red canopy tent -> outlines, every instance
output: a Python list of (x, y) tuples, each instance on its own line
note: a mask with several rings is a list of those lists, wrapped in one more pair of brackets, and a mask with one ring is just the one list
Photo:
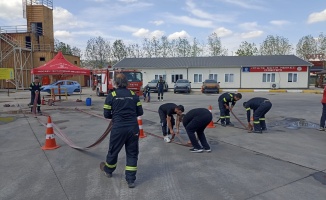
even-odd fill
[(51, 60), (45, 64), (39, 67), (35, 68), (31, 70), (31, 74), (38, 75), (90, 75), (90, 70), (81, 68), (72, 64), (64, 58), (63, 54), (59, 51), (57, 55)]

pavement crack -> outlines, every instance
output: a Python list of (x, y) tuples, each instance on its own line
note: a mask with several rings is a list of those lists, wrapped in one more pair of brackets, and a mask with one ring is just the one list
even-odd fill
[(262, 192), (249, 197), (244, 200), (248, 200), (258, 196), (274, 190), (281, 188), (294, 183), (305, 179), (314, 175), (315, 173), (311, 174), (310, 174), (306, 176), (292, 181), (287, 183), (274, 188), (272, 188), (268, 190)]
[(296, 163), (286, 160), (284, 160), (280, 158), (275, 157), (264, 153), (262, 153), (258, 151), (253, 150), (248, 148), (237, 145), (227, 142), (224, 141), (219, 139), (215, 139), (218, 141), (222, 143), (223, 143), (233, 146), (249, 151), (254, 152), (254, 153), (262, 155), (273, 159), (289, 163), (290, 164), (291, 164), (302, 167), (308, 169), (313, 170), (317, 172), (321, 170), (316, 169), (306, 166)]

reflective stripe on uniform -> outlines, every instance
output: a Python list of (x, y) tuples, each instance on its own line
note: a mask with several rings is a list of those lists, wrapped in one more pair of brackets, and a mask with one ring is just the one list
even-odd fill
[(105, 109), (109, 109), (110, 111), (111, 107), (111, 106), (106, 104), (105, 103), (103, 108)]
[(257, 121), (252, 122), (255, 124), (259, 124), (261, 122)]
[(230, 116), (225, 116), (225, 118), (230, 118)]
[(109, 168), (114, 168), (118, 165), (117, 164), (109, 165), (111, 164), (105, 163), (105, 165)]
[(125, 170), (130, 171), (137, 171), (137, 167), (127, 166), (126, 165)]
[(227, 102), (226, 98), (223, 98), (223, 101), (226, 102)]
[(232, 99), (233, 95), (230, 93), (231, 94), (229, 94)]
[(250, 108), (246, 108), (247, 111), (251, 109)]
[(134, 95), (135, 95), (134, 91), (130, 90), (131, 94)]
[(224, 119), (226, 117), (224, 116), (220, 116), (221, 119)]
[(141, 102), (137, 102), (137, 106), (141, 106), (142, 105)]
[(114, 91), (111, 93), (114, 98), (116, 96), (116, 92)]
[(259, 118), (259, 120), (265, 120), (265, 118)]

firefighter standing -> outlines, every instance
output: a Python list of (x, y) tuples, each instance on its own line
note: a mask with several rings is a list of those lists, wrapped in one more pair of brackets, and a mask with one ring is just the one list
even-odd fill
[[(205, 136), (204, 131), (208, 124), (211, 122), (212, 118), (212, 114), (208, 109), (202, 108), (197, 108), (191, 110), (181, 117), (188, 136), (190, 140), (193, 147), (189, 150), (192, 152), (199, 153), (204, 151), (207, 152), (211, 152), (211, 150)], [(199, 140), (202, 146), (201, 148), (200, 144), (199, 144), (195, 135), (195, 131), (197, 134), (198, 140)], [(177, 128), (179, 131), (179, 127), (177, 124)]]
[(170, 142), (171, 140), (169, 137), (170, 134), (174, 134), (173, 128), (175, 124), (175, 120), (173, 116), (173, 114), (177, 114), (177, 120), (176, 118), (177, 123), (177, 127), (179, 127), (179, 123), (180, 123), (179, 117), (184, 111), (184, 107), (181, 105), (177, 105), (173, 103), (167, 103), (161, 105), (158, 110), (160, 121), (165, 142)]
[(322, 111), (322, 115), (320, 121), (320, 129), (318, 130), (323, 131), (325, 130), (326, 113), (326, 87), (325, 85), (323, 93), (323, 97), (321, 101), (321, 102), (323, 106)]
[(272, 104), (269, 99), (264, 98), (260, 97), (255, 97), (246, 102), (243, 103), (243, 105), (247, 112), (247, 117), (248, 125), (251, 129), (252, 125), (250, 123), (250, 111), (252, 108), (253, 112), (253, 121), (254, 127), (253, 125), (254, 131), (252, 132), (257, 133), (262, 133), (262, 131), (266, 131), (267, 129), (265, 119), (265, 114), (271, 109), (272, 105)]
[(117, 89), (110, 93), (108, 95), (105, 101), (104, 108), (104, 117), (112, 120), (113, 126), (111, 131), (109, 147), (108, 153), (106, 158), (106, 162), (101, 162), (100, 168), (104, 173), (107, 177), (112, 177), (112, 173), (116, 170), (118, 155), (123, 146), (125, 145), (126, 156), (125, 177), (129, 188), (134, 188), (135, 186), (134, 182), (136, 179), (137, 165), (139, 149), (139, 128), (137, 120), (137, 116), (143, 115), (143, 111), (141, 103), (138, 96), (132, 91), (126, 88), (128, 85), (128, 81), (124, 74), (118, 74), (115, 78), (115, 82)]
[[(234, 126), (230, 121), (230, 110), (231, 112), (236, 102), (237, 101), (241, 99), (242, 97), (241, 93), (224, 93), (219, 96), (218, 101), (220, 112), (221, 125), (224, 126)], [(230, 105), (231, 102), (231, 107)]]
[(164, 81), (160, 75), (160, 79), (158, 81), (156, 86), (158, 91), (158, 101), (161, 101), (159, 100), (163, 101), (163, 96), (165, 83), (165, 79)]
[(40, 106), (41, 108), (41, 99), (40, 95), (41, 87), (42, 87), (40, 82), (38, 81), (40, 81), (38, 77), (35, 77), (34, 80), (35, 81), (31, 83), (29, 89), (31, 92), (31, 100), (30, 104), (31, 108), (31, 112), (33, 112), (33, 107), (36, 95), (37, 94), (38, 94), (37, 103), (37, 111), (39, 114), (43, 114), (41, 112)]

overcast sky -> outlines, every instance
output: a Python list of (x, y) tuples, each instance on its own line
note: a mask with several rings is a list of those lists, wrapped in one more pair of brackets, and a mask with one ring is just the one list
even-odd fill
[[(54, 34), (55, 38), (72, 46), (78, 46), (83, 52), (89, 38), (101, 36), (110, 41), (121, 39), (127, 44), (132, 43), (141, 44), (144, 37), (155, 37), (159, 38), (164, 35), (170, 38), (186, 37), (192, 40), (195, 36), (201, 43), (207, 43), (207, 37), (215, 31), (221, 39), (222, 45), (228, 49), (230, 55), (237, 50), (242, 41), (254, 42), (258, 45), (269, 35), (278, 35), (289, 39), (291, 44), (295, 46), (300, 38), (309, 34), (316, 38), (322, 32), (326, 33), (326, 0), (315, 0), (311, 1), (305, 0), (53, 0), (54, 12)], [(23, 25), (27, 23), (23, 17), (22, 0), (0, 0), (0, 26), (8, 26)]]

